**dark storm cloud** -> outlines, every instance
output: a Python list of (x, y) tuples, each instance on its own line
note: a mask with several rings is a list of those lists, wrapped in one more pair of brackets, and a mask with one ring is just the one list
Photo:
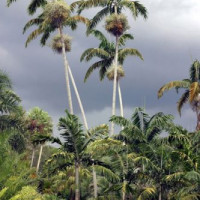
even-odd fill
[[(122, 93), (125, 107), (126, 115), (129, 116), (134, 107), (146, 105), (146, 107), (151, 113), (161, 111), (174, 114), (176, 115), (176, 122), (184, 124), (187, 122), (191, 124), (193, 114), (188, 107), (184, 110), (181, 120), (176, 111), (176, 103), (180, 94), (178, 95), (173, 91), (165, 95), (159, 101), (157, 98), (157, 91), (163, 84), (172, 80), (178, 80), (188, 77), (188, 72), (192, 59), (199, 58), (200, 43), (199, 39), (200, 31), (199, 17), (200, 3), (195, 0), (190, 1), (184, 0), (172, 0), (168, 1), (160, 0), (142, 1), (147, 8), (149, 13), (149, 18), (145, 21), (140, 18), (135, 22), (129, 13), (127, 13), (132, 28), (130, 32), (134, 34), (135, 40), (127, 43), (128, 47), (136, 48), (143, 54), (144, 62), (131, 56), (127, 59), (124, 65), (126, 76), (121, 82)], [(4, 1), (0, 2), (0, 66), (7, 71), (12, 78), (16, 92), (20, 95), (23, 100), (23, 104), (27, 110), (34, 106), (39, 106), (49, 112), (56, 120), (62, 115), (64, 110), (67, 106), (67, 99), (63, 64), (62, 57), (53, 53), (49, 47), (40, 47), (38, 39), (32, 42), (27, 49), (23, 46), (29, 32), (22, 36), (22, 31), (24, 24), (31, 18), (26, 14), (27, 2), (21, 0), (13, 4), (10, 8), (6, 8)], [(85, 84), (83, 84), (84, 75), (91, 63), (79, 63), (80, 56), (85, 49), (98, 46), (98, 40), (91, 36), (86, 38), (84, 25), (80, 25), (78, 29), (74, 32), (65, 30), (73, 39), (72, 52), (67, 55), (71, 67), (87, 114), (89, 123), (93, 125), (104, 122), (109, 119), (112, 95), (112, 83), (106, 80), (102, 82), (99, 81), (98, 73), (94, 72)], [(93, 9), (90, 11), (84, 11), (82, 15), (92, 16), (97, 11)], [(78, 105), (75, 100), (75, 112), (79, 113)], [(98, 27), (103, 31), (103, 23)]]

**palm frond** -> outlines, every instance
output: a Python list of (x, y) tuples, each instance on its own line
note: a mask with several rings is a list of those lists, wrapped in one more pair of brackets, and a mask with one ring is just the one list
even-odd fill
[(162, 97), (162, 96), (164, 92), (173, 88), (180, 87), (180, 88), (184, 88), (188, 89), (190, 87), (190, 83), (189, 83), (186, 81), (172, 81), (164, 85), (159, 89), (158, 94), (158, 98)]
[(132, 40), (135, 38), (130, 34), (123, 34), (119, 39), (119, 47), (122, 46), (124, 46), (127, 40)]
[[(91, 66), (90, 66), (86, 73), (84, 78), (84, 82), (86, 82), (89, 77), (94, 70), (98, 68), (102, 68), (100, 69), (104, 68), (107, 69), (104, 67), (108, 66), (109, 68), (109, 64), (107, 60), (101, 60), (96, 62)], [(105, 71), (106, 73), (106, 70)]]
[(126, 118), (119, 116), (112, 116), (109, 121), (111, 122), (115, 122), (114, 123), (123, 127), (130, 126), (132, 126), (132, 123), (128, 120)]
[(34, 25), (40, 25), (43, 21), (43, 19), (41, 17), (42, 15), (38, 17), (30, 20), (26, 23), (23, 29), (23, 35), (27, 30), (27, 29)]
[(88, 28), (88, 32), (96, 27), (99, 22), (106, 16), (110, 13), (110, 11), (109, 7), (106, 7), (104, 8), (97, 13), (90, 21)]
[(140, 58), (142, 61), (143, 59), (143, 58), (141, 54), (137, 49), (129, 48), (123, 48), (125, 49), (120, 49), (119, 52), (119, 63), (122, 64), (123, 64), (124, 60), (127, 56), (136, 56)]
[(194, 82), (190, 85), (189, 92), (189, 102), (191, 103), (193, 101), (200, 91), (200, 86), (198, 82)]
[(140, 14), (145, 20), (147, 17), (147, 9), (141, 4), (137, 1), (121, 0), (123, 1), (120, 1), (119, 5), (129, 9), (131, 12), (134, 18), (137, 18)]
[(102, 59), (106, 59), (110, 57), (109, 56), (108, 52), (107, 52), (104, 50), (100, 48), (90, 48), (86, 50), (86, 52), (85, 50), (81, 56), (80, 60), (82, 61), (84, 58), (87, 62), (90, 61), (92, 58), (97, 57)]
[(137, 200), (144, 200), (149, 199), (155, 196), (157, 192), (157, 191), (156, 187), (145, 187), (147, 188), (143, 188), (143, 190), (138, 197)]
[(25, 44), (25, 47), (27, 47), (30, 42), (36, 38), (41, 34), (42, 34), (42, 30), (40, 28), (35, 30), (28, 36), (28, 37)]
[(37, 8), (41, 7), (47, 4), (47, 1), (45, 0), (32, 0), (28, 7), (28, 11), (30, 15), (32, 15), (36, 12)]
[(97, 165), (94, 165), (95, 170), (99, 175), (107, 177), (105, 178), (107, 179), (112, 182), (112, 183), (117, 182), (121, 179), (120, 178), (119, 176), (109, 169), (105, 167)]
[(189, 99), (189, 90), (186, 90), (182, 95), (178, 102), (177, 103), (177, 109), (181, 117), (181, 110), (183, 106)]

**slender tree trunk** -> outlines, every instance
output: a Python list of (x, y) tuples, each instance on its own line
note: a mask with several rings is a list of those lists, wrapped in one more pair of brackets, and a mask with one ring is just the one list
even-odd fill
[(78, 90), (76, 86), (76, 84), (73, 77), (70, 67), (69, 68), (69, 75), (71, 79), (74, 90), (79, 104), (80, 109), (82, 114), (84, 125), (86, 129), (87, 130), (88, 130), (88, 126), (85, 114), (82, 103), (80, 97)]
[(61, 26), (59, 29), (59, 33), (61, 38), (62, 46), (62, 53), (64, 61), (65, 73), (66, 82), (67, 92), (69, 106), (69, 110), (71, 114), (73, 114), (73, 110), (72, 99), (70, 86), (69, 77), (69, 65), (66, 57), (65, 48), (64, 40)]
[(198, 111), (198, 109), (196, 109), (197, 121), (196, 131), (199, 131), (200, 129), (200, 115)]
[(76, 160), (75, 162), (75, 182), (76, 186), (75, 193), (75, 200), (80, 200), (80, 188), (79, 185), (80, 187), (79, 178), (79, 164)]
[[(112, 106), (112, 116), (115, 115), (116, 107), (116, 93), (117, 77), (117, 73), (118, 57), (118, 48), (119, 38), (120, 37), (116, 36), (116, 46), (115, 53), (114, 68), (115, 66), (114, 70), (114, 74), (113, 87), (113, 91)], [(111, 122), (111, 128), (110, 135), (113, 135), (114, 133), (114, 124), (115, 123)]]
[(162, 200), (162, 188), (160, 184), (159, 189), (159, 200)]
[(35, 155), (35, 148), (33, 148), (32, 155), (30, 168), (34, 167), (33, 166), (34, 159)]
[(119, 99), (120, 107), (120, 111), (121, 117), (125, 117), (124, 116), (123, 104), (121, 90), (119, 80), (117, 81), (118, 85), (118, 89)]
[(122, 200), (125, 200), (126, 198), (126, 191), (125, 193), (126, 189), (126, 181), (124, 176), (123, 180), (124, 178), (123, 183), (123, 188), (124, 190), (122, 192)]
[(40, 149), (39, 156), (37, 164), (36, 173), (38, 174), (39, 169), (41, 161), (42, 154), (43, 148), (43, 146), (45, 145), (41, 144)]
[(98, 196), (98, 192), (97, 189), (98, 191), (97, 185), (97, 181), (96, 172), (94, 166), (94, 162), (92, 166), (93, 174), (93, 179), (94, 193), (94, 197), (96, 200)]

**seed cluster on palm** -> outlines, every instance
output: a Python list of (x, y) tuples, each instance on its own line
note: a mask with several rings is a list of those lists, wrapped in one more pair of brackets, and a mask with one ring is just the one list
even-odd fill
[(114, 14), (110, 15), (110, 16), (106, 18), (105, 29), (110, 33), (116, 37), (119, 37), (120, 36), (126, 31), (130, 28), (128, 24), (128, 22), (127, 17), (123, 14), (115, 15), (117, 14)]
[[(54, 36), (52, 39), (50, 46), (51, 46), (52, 50), (59, 54), (62, 54), (62, 42), (61, 37), (58, 33), (58, 35)], [(65, 52), (70, 52), (71, 50), (71, 39), (73, 39), (69, 36), (65, 34), (63, 34), (64, 45), (65, 47)]]

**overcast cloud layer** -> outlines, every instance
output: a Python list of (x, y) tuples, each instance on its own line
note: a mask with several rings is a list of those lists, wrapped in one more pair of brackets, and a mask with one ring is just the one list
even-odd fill
[[(129, 13), (126, 12), (131, 26), (130, 33), (134, 34), (135, 40), (127, 43), (127, 47), (137, 48), (143, 55), (145, 61), (141, 61), (137, 58), (131, 57), (127, 59), (124, 65), (126, 76), (121, 82), (121, 85), (126, 116), (130, 116), (134, 107), (145, 105), (148, 113), (153, 114), (160, 111), (174, 115), (176, 122), (193, 131), (196, 123), (195, 115), (187, 105), (183, 110), (182, 117), (177, 114), (176, 103), (181, 94), (177, 95), (175, 91), (171, 91), (167, 93), (159, 100), (157, 98), (157, 90), (164, 84), (172, 80), (180, 80), (189, 76), (189, 67), (194, 59), (200, 59), (199, 55), (200, 51), (200, 11), (200, 2), (196, 0), (140, 0), (148, 9), (148, 19), (145, 21), (141, 18), (134, 21)], [(53, 53), (49, 47), (40, 48), (39, 40), (33, 41), (27, 48), (23, 47), (28, 34), (23, 35), (22, 32), (23, 27), (30, 18), (26, 11), (28, 1), (20, 0), (9, 8), (6, 7), (6, 0), (0, 2), (0, 67), (9, 73), (13, 81), (16, 93), (22, 98), (24, 107), (28, 110), (35, 106), (39, 106), (51, 115), (56, 123), (59, 117), (64, 115), (64, 110), (68, 107), (66, 91), (64, 72), (62, 57)], [(90, 63), (79, 63), (80, 56), (85, 49), (92, 47), (97, 47), (98, 41), (92, 36), (86, 38), (85, 31), (85, 27), (81, 24), (78, 29), (73, 33), (67, 29), (64, 31), (73, 36), (72, 52), (67, 55), (71, 67), (82, 99), (90, 127), (102, 123), (106, 123), (109, 118), (111, 111), (112, 89), (112, 83), (106, 80), (100, 83), (97, 72), (93, 73), (86, 84), (82, 83), (86, 71)], [(94, 9), (82, 12), (86, 16), (92, 16), (97, 10)], [(78, 104), (74, 103), (76, 114), (80, 115)], [(97, 27), (103, 31), (103, 23)], [(72, 99), (76, 102), (74, 94)]]

